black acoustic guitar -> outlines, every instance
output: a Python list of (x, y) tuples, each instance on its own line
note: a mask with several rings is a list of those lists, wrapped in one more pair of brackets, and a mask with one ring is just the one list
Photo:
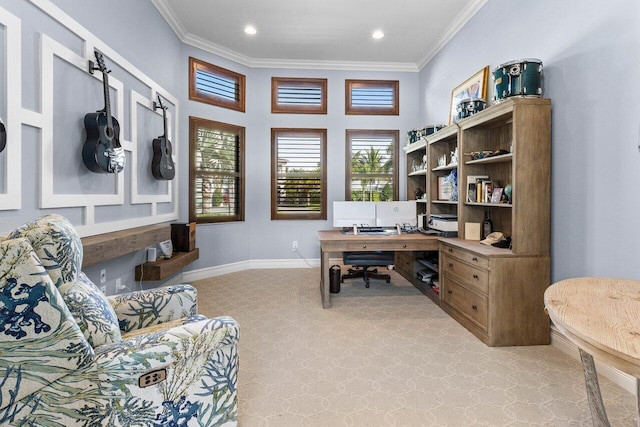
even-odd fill
[(0, 118), (0, 152), (1, 152), (5, 149), (6, 145), (6, 128), (4, 124)]
[(158, 96), (158, 104), (154, 103), (154, 108), (161, 108), (163, 112), (164, 130), (163, 135), (154, 139), (152, 144), (154, 155), (152, 161), (151, 168), (154, 178), (161, 180), (172, 180), (175, 175), (175, 167), (172, 157), (172, 147), (167, 135), (167, 122), (166, 113), (167, 107), (163, 105), (160, 96)]
[(111, 115), (109, 91), (108, 74), (111, 71), (106, 69), (102, 54), (95, 50), (95, 55), (98, 66), (94, 67), (92, 62), (90, 62), (90, 71), (97, 70), (101, 71), (103, 75), (103, 86), (105, 105), (103, 109), (96, 112), (86, 114), (84, 118), (84, 124), (86, 131), (86, 139), (84, 143), (82, 153), (84, 163), (89, 170), (96, 173), (120, 173), (124, 168), (126, 162), (124, 151), (119, 142), (119, 134), (120, 128), (117, 119)]

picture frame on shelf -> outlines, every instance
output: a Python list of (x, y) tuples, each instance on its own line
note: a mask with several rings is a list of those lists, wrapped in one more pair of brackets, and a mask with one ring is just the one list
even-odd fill
[(445, 176), (440, 176), (442, 177), (438, 177), (438, 201), (450, 201), (453, 193), (453, 184), (447, 181)]
[(449, 120), (449, 124), (452, 124), (457, 114), (457, 104), (464, 99), (474, 99), (472, 98), (482, 99), (486, 101), (487, 87), (488, 82), (489, 66), (487, 65), (479, 71), (463, 82), (452, 90), (451, 96)]
[(503, 188), (499, 187), (497, 187), (493, 189), (491, 197), (491, 203), (501, 203), (503, 192)]

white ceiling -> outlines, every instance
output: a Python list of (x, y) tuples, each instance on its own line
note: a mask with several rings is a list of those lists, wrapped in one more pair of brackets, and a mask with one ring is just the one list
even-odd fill
[[(423, 67), (454, 34), (485, 4), (486, 0), (250, 0), (151, 0), (178, 36), (183, 42), (251, 67), (268, 67), (416, 71)], [(258, 33), (250, 37), (242, 31), (246, 25), (253, 25)], [(377, 41), (370, 36), (376, 29), (385, 32), (385, 37)]]

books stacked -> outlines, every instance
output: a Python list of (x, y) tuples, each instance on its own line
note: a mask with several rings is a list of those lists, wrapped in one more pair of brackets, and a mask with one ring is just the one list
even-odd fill
[(495, 183), (486, 175), (469, 175), (467, 178), (467, 202), (472, 203), (510, 203), (509, 199), (503, 195), (503, 188), (499, 186), (500, 185)]

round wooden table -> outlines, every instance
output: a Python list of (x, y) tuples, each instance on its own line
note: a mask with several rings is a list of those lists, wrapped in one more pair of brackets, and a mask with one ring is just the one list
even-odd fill
[[(587, 393), (594, 426), (610, 426), (602, 400), (593, 358), (636, 377), (636, 394), (640, 398), (640, 388), (638, 381), (640, 377), (640, 281), (609, 278), (585, 277), (564, 280), (554, 284), (547, 289), (544, 296), (545, 307), (554, 325), (579, 348), (586, 382)], [(636, 414), (636, 425), (640, 427), (640, 406), (637, 399)]]

